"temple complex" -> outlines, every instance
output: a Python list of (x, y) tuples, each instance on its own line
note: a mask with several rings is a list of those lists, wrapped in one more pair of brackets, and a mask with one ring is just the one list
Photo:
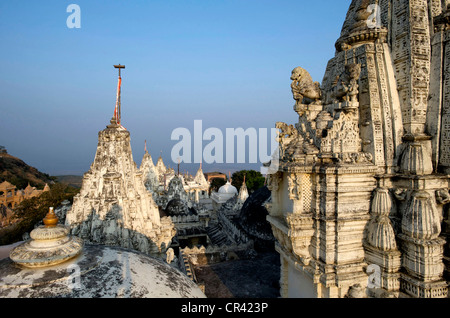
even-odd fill
[(147, 143), (145, 143), (145, 152), (139, 170), (142, 172), (146, 189), (152, 193), (154, 199), (161, 208), (165, 209), (167, 205), (176, 195), (185, 201), (190, 207), (201, 202), (209, 206), (210, 205), (209, 194), (209, 189), (210, 185), (203, 172), (201, 164), (195, 176), (193, 176), (188, 173), (181, 174), (179, 170), (176, 173), (173, 168), (166, 167), (161, 156), (159, 157), (156, 166), (153, 162), (152, 158), (147, 149)]
[(403, 297), (442, 298), (448, 296), (449, 268), (449, 213), (450, 151), (449, 100), (450, 84), (448, 74), (450, 63), (450, 9), (448, 0), (352, 0), (340, 36), (335, 45), (337, 53), (328, 63), (322, 83), (315, 82), (304, 68), (296, 67), (291, 74), (295, 116), (298, 120), (293, 124), (279, 123), (279, 166), (277, 172), (269, 176), (268, 187), (271, 191), (271, 201), (266, 204), (281, 263), (281, 297)]
[(25, 189), (21, 190), (17, 190), (17, 187), (10, 183), (5, 181), (0, 184), (0, 206), (3, 205), (8, 208), (13, 209), (24, 200), (40, 196), (41, 194), (50, 190), (49, 184), (45, 184), (43, 190), (39, 190), (35, 187), (33, 187), (29, 184)]

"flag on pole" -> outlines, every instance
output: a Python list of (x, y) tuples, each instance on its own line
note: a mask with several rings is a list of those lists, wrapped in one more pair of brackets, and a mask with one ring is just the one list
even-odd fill
[(126, 68), (124, 67), (126, 66), (118, 64), (120, 65), (114, 65), (114, 67), (118, 69), (119, 73), (118, 78), (118, 82), (116, 100), (116, 104), (114, 112), (114, 117), (116, 121), (116, 124), (120, 126), (118, 127), (121, 129), (127, 130), (121, 125), (121, 78), (121, 69), (122, 69)]
[(119, 110), (120, 98), (121, 82), (121, 78), (119, 75), (118, 80), (118, 82), (116, 98), (116, 104), (114, 112), (114, 117), (116, 120), (116, 122), (119, 126), (120, 124), (120, 117)]

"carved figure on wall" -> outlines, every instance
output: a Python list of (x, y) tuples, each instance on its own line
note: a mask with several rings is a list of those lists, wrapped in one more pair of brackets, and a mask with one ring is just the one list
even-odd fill
[(436, 203), (444, 205), (450, 203), (450, 195), (448, 189), (439, 189), (441, 190), (436, 190), (435, 194), (436, 196)]
[(279, 185), (281, 181), (282, 177), (282, 173), (280, 172), (276, 172), (276, 173), (268, 175), (267, 184), (268, 189), (271, 191), (276, 191), (279, 189)]
[(301, 182), (301, 178), (295, 174), (292, 174), (288, 176), (289, 191), (289, 198), (292, 200), (299, 200), (301, 196), (301, 189), (302, 191)]
[(407, 196), (407, 189), (403, 188), (398, 188), (394, 190), (394, 195), (398, 201), (405, 201)]
[(300, 67), (296, 67), (292, 72), (290, 80), (292, 80), (291, 86), (293, 97), (296, 102), (296, 107), (301, 107), (301, 105), (308, 105), (312, 103), (317, 103), (321, 99), (322, 95), (319, 82), (313, 82), (311, 75), (304, 69)]
[(299, 133), (297, 129), (294, 125), (289, 125), (285, 123), (281, 122), (277, 122), (276, 124), (276, 128), (281, 130), (282, 131), (278, 133), (277, 140), (278, 144), (279, 143), (280, 148), (279, 155), (280, 153), (280, 158), (283, 158), (288, 147), (292, 142), (297, 140), (299, 136)]
[(287, 138), (296, 138), (298, 135), (298, 131), (294, 125), (289, 125), (285, 123), (281, 122), (277, 122), (276, 124), (276, 128), (281, 130), (278, 137), (278, 141), (281, 143)]
[(370, 2), (369, 0), (362, 0), (360, 4), (358, 9), (356, 10), (354, 23), (349, 31), (352, 32), (368, 29), (368, 22), (372, 14), (373, 14), (369, 8)]
[(352, 63), (346, 65), (343, 73), (337, 76), (333, 84), (333, 88), (331, 96), (335, 103), (342, 102), (350, 102), (352, 103), (357, 102), (357, 96), (359, 92), (359, 86), (358, 81), (360, 76), (361, 70), (361, 64)]

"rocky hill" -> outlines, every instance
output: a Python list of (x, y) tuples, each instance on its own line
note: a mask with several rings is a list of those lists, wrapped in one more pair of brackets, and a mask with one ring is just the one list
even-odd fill
[(15, 185), (19, 189), (24, 189), (30, 182), (30, 185), (39, 188), (37, 189), (42, 189), (46, 183), (50, 184), (54, 182), (56, 178), (49, 175), (41, 172), (37, 169), (31, 166), (30, 166), (20, 159), (9, 154), (5, 152), (0, 152), (0, 182), (7, 181)]
[(65, 184), (71, 186), (75, 188), (81, 188), (82, 184), (83, 176), (75, 175), (62, 175), (60, 176), (56, 176), (57, 180), (57, 182)]

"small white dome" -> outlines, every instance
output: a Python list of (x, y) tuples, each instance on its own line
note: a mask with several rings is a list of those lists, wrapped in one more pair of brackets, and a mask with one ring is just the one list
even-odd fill
[[(81, 254), (77, 258), (52, 266), (32, 269), (18, 266), (9, 258), (0, 259), (0, 298), (38, 298), (42, 297), (51, 298), (57, 297), (62, 298), (202, 298), (206, 297), (199, 287), (185, 274), (160, 260), (136, 251), (117, 247), (98, 245), (85, 245)], [(74, 268), (76, 272), (72, 273)]]
[(227, 182), (226, 184), (221, 187), (220, 187), (218, 192), (221, 194), (238, 194), (237, 188), (231, 185), (230, 182)]

